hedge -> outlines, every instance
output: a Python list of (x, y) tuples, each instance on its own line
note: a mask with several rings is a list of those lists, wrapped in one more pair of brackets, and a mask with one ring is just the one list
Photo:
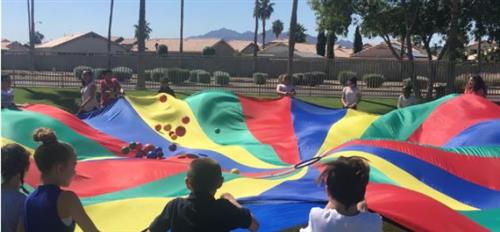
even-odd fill
[(170, 82), (171, 82), (174, 84), (181, 84), (188, 80), (190, 75), (189, 70), (177, 68), (170, 68), (168, 69), (167, 70), (167, 76)]
[(352, 78), (357, 77), (357, 74), (355, 72), (349, 71), (340, 71), (338, 75), (337, 76), (337, 80), (344, 86), (348, 85), (347, 84), (347, 81)]
[(92, 71), (95, 79), (101, 79), (102, 71), (103, 73), (106, 69), (107, 71), (107, 68), (94, 68)]
[[(427, 88), (429, 84), (429, 78), (422, 76), (417, 76), (416, 79), (417, 83), (417, 87), (421, 89), (427, 89)], [(409, 78), (403, 80), (403, 84), (406, 86), (412, 86), (411, 79)]]
[(215, 84), (216, 83), (220, 85), (225, 85), (229, 84), (230, 80), (230, 76), (229, 73), (221, 71), (215, 71), (213, 74), (215, 80)]
[(92, 71), (92, 67), (81, 65), (82, 66), (78, 66), (73, 69), (73, 73), (74, 77), (75, 77), (80, 80), (81, 78), (82, 72), (86, 70)]
[(200, 71), (199, 73), (198, 71), (197, 80), (200, 84), (201, 83), (209, 84), (211, 80), (211, 76), (209, 72), (205, 71)]
[(363, 81), (364, 81), (368, 88), (378, 88), (382, 86), (385, 80), (384, 76), (380, 74), (365, 74), (363, 77)]
[(201, 71), (205, 72), (206, 71), (199, 69), (195, 69), (197, 70), (191, 70), (189, 73), (189, 81), (194, 83), (197, 82), (198, 82), (198, 73), (203, 72)]
[(157, 82), (159, 82), (161, 78), (166, 77), (168, 78), (167, 73), (168, 69), (166, 68), (154, 68), (156, 69), (152, 69), (150, 73), (150, 80)]
[(255, 74), (254, 72), (252, 76), (253, 78), (253, 82), (258, 85), (262, 85), (266, 84), (266, 80), (267, 80), (269, 75), (267, 73), (257, 72)]
[(133, 74), (133, 70), (130, 68), (122, 66), (118, 67), (116, 67), (112, 69), (113, 74), (116, 75), (117, 79), (120, 81), (127, 81), (131, 79)]

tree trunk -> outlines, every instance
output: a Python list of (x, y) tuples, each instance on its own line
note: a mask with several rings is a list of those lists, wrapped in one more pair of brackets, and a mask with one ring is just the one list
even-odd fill
[(107, 52), (107, 66), (109, 70), (111, 67), (111, 36), (112, 22), (113, 10), (114, 0), (111, 0), (109, 20), (108, 29), (108, 35)]
[(31, 63), (31, 70), (35, 70), (36, 69), (35, 58), (35, 33), (34, 14), (34, 0), (28, 0), (28, 10), (29, 30), (29, 48)]
[(293, 0), (293, 1), (290, 24), (289, 41), (288, 62), (287, 70), (288, 74), (288, 75), (292, 76), (293, 72), (293, 62), (294, 56), (295, 38), (297, 19), (297, 12), (298, 0)]
[(458, 37), (458, 28), (459, 0), (452, 0), (451, 12), (450, 29), (448, 36), (448, 42), (447, 40), (448, 48), (448, 67), (447, 90), (447, 94), (454, 92), (455, 88), (454, 84), (455, 74), (455, 63), (457, 55), (457, 50), (456, 52)]
[(482, 48), (481, 50), (482, 44), (482, 39), (481, 37), (483, 36), (479, 36), (478, 41), (478, 53), (477, 58), (478, 62), (477, 75), (480, 75), (481, 71), (481, 67), (482, 53)]
[(403, 58), (399, 56), (394, 49), (394, 47), (393, 47), (389, 37), (388, 35), (382, 35), (382, 37), (384, 41), (389, 48), (391, 52), (396, 59), (400, 60)]
[[(255, 48), (254, 46), (253, 56), (256, 57), (257, 57), (258, 43), (257, 39), (258, 33), (258, 25), (259, 23), (258, 18), (259, 20), (258, 15), (255, 15), (255, 25), (254, 36), (254, 40)], [(258, 0), (255, 0), (255, 4), (254, 13), (257, 11), (259, 4)]]
[(182, 54), (183, 52), (183, 29), (184, 13), (184, 0), (181, 0), (181, 11), (180, 28), (180, 42), (179, 53)]
[(263, 44), (262, 42), (263, 45), (262, 46), (264, 50), (265, 46), (265, 38), (266, 34), (265, 27), (265, 21), (266, 21), (264, 17), (262, 20), (262, 27), (263, 25), (262, 31), (263, 29), (262, 34), (262, 40)]
[(140, 90), (145, 89), (144, 65), (144, 61), (145, 41), (145, 0), (140, 0), (139, 15), (139, 23), (138, 44), (138, 80), (135, 88)]
[(436, 68), (433, 62), (432, 57), (432, 52), (430, 48), (430, 42), (432, 38), (432, 35), (428, 36), (430, 37), (424, 36), (422, 36), (424, 43), (424, 47), (427, 53), (430, 76), (429, 74), (429, 80), (427, 88), (427, 92), (426, 99), (430, 100), (433, 96), (432, 94), (433, 90), (433, 86), (435, 78), (436, 72)]

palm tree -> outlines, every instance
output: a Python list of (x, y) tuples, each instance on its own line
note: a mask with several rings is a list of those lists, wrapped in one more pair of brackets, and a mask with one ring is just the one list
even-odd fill
[(274, 4), (275, 3), (270, 3), (270, 0), (260, 0), (259, 6), (259, 10), (258, 15), (259, 17), (262, 21), (263, 30), (262, 35), (262, 47), (265, 48), (265, 33), (266, 35), (265, 25), (266, 19), (269, 19), (274, 10), (273, 8)]
[(35, 43), (35, 39), (34, 41), (35, 33), (34, 14), (34, 0), (27, 0), (28, 17), (29, 29), (29, 49), (31, 60), (31, 68), (34, 69), (35, 67), (35, 58), (34, 54), (35, 50), (34, 51)]
[(297, 10), (298, 0), (293, 0), (293, 1), (290, 24), (289, 39), (289, 45), (288, 64), (287, 71), (290, 76), (293, 74), (293, 61), (295, 42), (295, 32), (297, 28), (296, 23), (297, 25)]
[(283, 30), (284, 26), (282, 21), (278, 20), (277, 20), (273, 22), (272, 26), (272, 30), (275, 35), (276, 39), (279, 39), (279, 37)]
[(183, 28), (184, 12), (184, 0), (181, 0), (181, 12), (180, 29), (180, 44), (179, 51), (181, 55), (183, 52)]
[(145, 29), (146, 25), (145, 18), (145, 0), (140, 0), (139, 15), (139, 21), (137, 37), (138, 41), (138, 69), (137, 67), (138, 73), (138, 80), (136, 85), (136, 89), (145, 89), (144, 65), (144, 61), (145, 41)]
[(259, 10), (259, 0), (255, 0), (254, 12), (253, 15), (255, 18), (255, 22), (254, 39), (254, 45), (255, 43), (253, 55), (255, 58), (257, 55), (258, 46), (257, 44), (258, 28)]
[(110, 7), (109, 23), (108, 26), (108, 37), (107, 50), (107, 54), (108, 58), (107, 65), (108, 68), (111, 68), (111, 36), (112, 20), (113, 10), (114, 0), (111, 0)]

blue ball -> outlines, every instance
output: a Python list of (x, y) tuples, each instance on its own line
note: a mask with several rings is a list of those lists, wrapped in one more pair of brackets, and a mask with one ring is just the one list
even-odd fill
[(147, 154), (147, 158), (149, 159), (153, 159), (156, 158), (156, 153), (153, 151), (149, 151)]
[(156, 147), (155, 150), (155, 152), (158, 152), (162, 151), (162, 147)]
[(161, 158), (160, 159), (164, 157), (164, 153), (163, 152), (159, 152), (157, 155), (157, 158)]

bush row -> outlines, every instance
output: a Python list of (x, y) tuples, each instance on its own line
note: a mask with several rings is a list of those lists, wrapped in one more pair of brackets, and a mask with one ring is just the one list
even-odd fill
[[(106, 70), (105, 68), (94, 68), (87, 66), (78, 66), (73, 69), (73, 74), (75, 78), (80, 79), (81, 79), (82, 72), (86, 70), (92, 71), (93, 74), (95, 79), (100, 79), (101, 77), (102, 72)], [(127, 81), (131, 79), (133, 74), (133, 70), (132, 69), (127, 67), (120, 66), (112, 69), (112, 71), (116, 77), (119, 81)]]

